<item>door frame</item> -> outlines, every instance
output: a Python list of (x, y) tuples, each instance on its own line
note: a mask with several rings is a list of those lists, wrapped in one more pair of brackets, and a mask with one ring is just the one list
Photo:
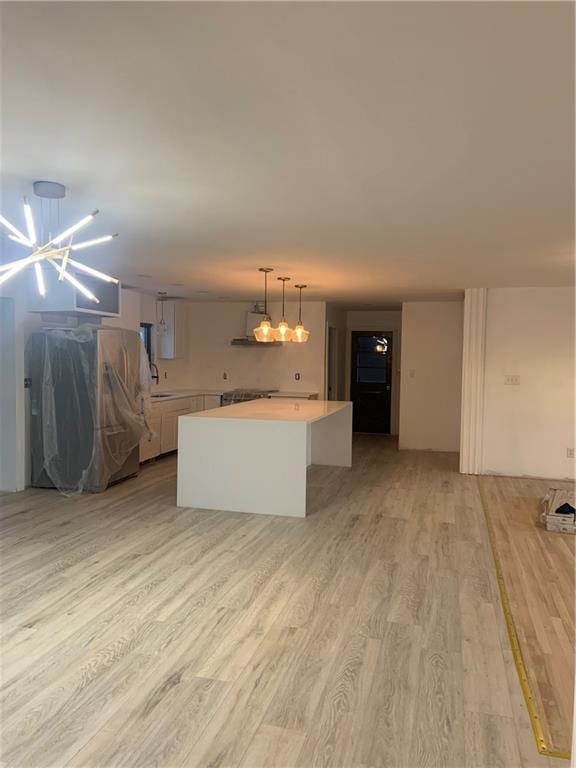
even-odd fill
[[(325, 360), (325, 399), (339, 400), (341, 396), (339, 390), (339, 367), (338, 328), (327, 323), (325, 339), (326, 343)], [(330, 387), (332, 387), (332, 398), (330, 398)], [(332, 358), (332, 368), (330, 364)]]
[(356, 368), (354, 356), (354, 341), (357, 336), (390, 336), (392, 349), (389, 359), (390, 373), (389, 379), (390, 383), (390, 403), (389, 426), (389, 432), (379, 434), (388, 435), (394, 435), (394, 397), (396, 389), (395, 384), (395, 366), (396, 344), (398, 340), (398, 335), (396, 331), (392, 330), (380, 330), (376, 331), (368, 329), (354, 329), (349, 332), (349, 356), (348, 387), (349, 399), (353, 402), (354, 379), (355, 369)]

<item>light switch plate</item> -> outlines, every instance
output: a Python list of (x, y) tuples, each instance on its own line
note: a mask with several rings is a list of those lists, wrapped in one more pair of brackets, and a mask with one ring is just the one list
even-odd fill
[(504, 384), (507, 385), (516, 385), (514, 386), (520, 385), (520, 376), (518, 375), (505, 375), (504, 378)]

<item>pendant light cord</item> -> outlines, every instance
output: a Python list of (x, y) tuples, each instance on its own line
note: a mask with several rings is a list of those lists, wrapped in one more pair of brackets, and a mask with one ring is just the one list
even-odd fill
[(278, 280), (281, 280), (283, 284), (282, 293), (282, 319), (285, 320), (285, 282), (291, 279), (288, 277), (279, 277)]
[(299, 318), (298, 323), (301, 324), (302, 322), (302, 315), (301, 317), (302, 310), (302, 290), (308, 286), (305, 284), (299, 284), (294, 286), (298, 289), (299, 289)]

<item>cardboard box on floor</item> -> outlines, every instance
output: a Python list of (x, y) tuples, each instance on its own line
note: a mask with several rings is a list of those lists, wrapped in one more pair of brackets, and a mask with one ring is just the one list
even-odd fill
[(574, 490), (550, 488), (548, 492), (542, 501), (542, 510), (540, 518), (542, 525), (549, 531), (576, 534), (576, 516), (574, 512), (558, 513), (557, 510), (567, 503), (574, 511), (575, 505), (575, 494)]

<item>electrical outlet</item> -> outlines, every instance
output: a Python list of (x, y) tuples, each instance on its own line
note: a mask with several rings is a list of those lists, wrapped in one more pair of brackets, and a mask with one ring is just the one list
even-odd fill
[(574, 459), (575, 455), (574, 452), (574, 448), (567, 448), (566, 455), (567, 453), (567, 458), (569, 458)]
[(298, 381), (301, 379), (301, 374), (299, 373), (295, 373), (295, 380)]
[(227, 380), (228, 377), (227, 372), (223, 372), (222, 378), (224, 379), (222, 380)]
[(164, 379), (167, 379), (167, 371), (164, 371)]
[(520, 376), (518, 375), (505, 375), (504, 378), (504, 384), (507, 385), (513, 385), (515, 386), (520, 385)]

